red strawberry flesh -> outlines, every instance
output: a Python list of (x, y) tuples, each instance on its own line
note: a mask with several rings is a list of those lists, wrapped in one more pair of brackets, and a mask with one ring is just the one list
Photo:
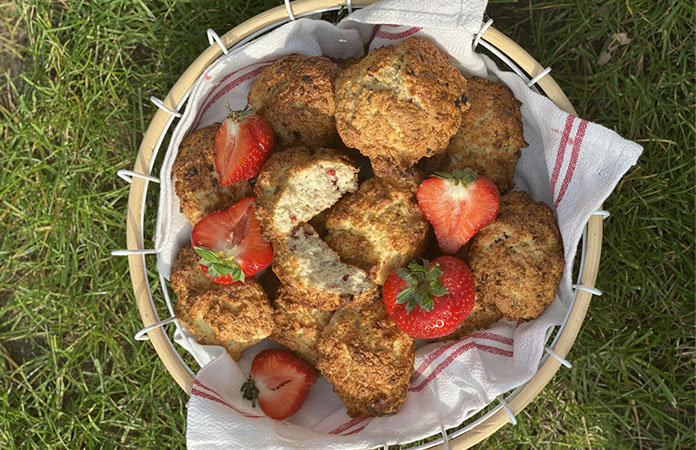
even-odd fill
[(317, 377), (316, 371), (306, 363), (285, 350), (275, 349), (261, 351), (254, 359), (251, 368), (251, 378), (257, 390), (259, 405), (266, 415), (274, 419), (282, 420), (292, 415), (300, 409)]
[(494, 220), (497, 214), (499, 203), (499, 194), (495, 185), (488, 179), (476, 176), (474, 171), (454, 171), (453, 179), (457, 176), (466, 180), (453, 182), (448, 174), (442, 174), (444, 178), (429, 178), (423, 181), (417, 191), (417, 197), (418, 203), (426, 218), (432, 225), (439, 245), (442, 251), (447, 254), (455, 253), (484, 226)]
[(228, 186), (240, 180), (252, 178), (258, 174), (273, 148), (273, 135), (270, 126), (258, 115), (248, 108), (241, 111), (231, 111), (229, 117), (224, 121), (215, 137), (215, 162), (222, 186)]
[[(233, 266), (237, 265), (242, 271), (245, 277), (254, 275), (269, 265), (272, 260), (273, 254), (272, 246), (261, 237), (261, 226), (259, 222), (254, 216), (254, 197), (246, 197), (225, 211), (216, 212), (207, 216), (196, 224), (191, 235), (191, 240), (194, 247), (212, 250), (223, 263)], [(228, 284), (234, 281), (230, 275), (223, 277), (210, 277), (215, 281), (221, 284)], [(207, 273), (208, 267), (202, 263), (202, 269)]]

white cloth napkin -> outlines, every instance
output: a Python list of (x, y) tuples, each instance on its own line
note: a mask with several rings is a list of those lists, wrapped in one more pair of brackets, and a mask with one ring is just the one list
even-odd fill
[(276, 345), (266, 340), (247, 350), (239, 363), (235, 363), (220, 347), (199, 346), (186, 330), (178, 326), (174, 339), (191, 352), (203, 368), (198, 372), (188, 407), (187, 445), (190, 449), (265, 448), (335, 449), (362, 448), (412, 441), (454, 426), (492, 401), (495, 397), (525, 383), (536, 373), (549, 332), (563, 321), (572, 300), (571, 273), (577, 246), (587, 220), (609, 195), (625, 172), (636, 163), (642, 148), (602, 126), (565, 114), (546, 98), (533, 92), (516, 74), (499, 70), (491, 60), (472, 51), (473, 36), (479, 31), (486, 0), (433, 0), (426, 2), (391, 0), (357, 11), (336, 26), (325, 22), (304, 19), (289, 23), (216, 61), (199, 79), (192, 90), (184, 116), (175, 129), (164, 161), (156, 237), (159, 270), (167, 276), (179, 246), (189, 238), (190, 227), (182, 214), (170, 179), (172, 164), (182, 138), (191, 131), (223, 119), (226, 115), (225, 100), (234, 108), (243, 108), (251, 82), (275, 59), (293, 53), (345, 58), (363, 55), (365, 49), (395, 44), (413, 34), (430, 38), (457, 61), (465, 75), (479, 75), (505, 82), (521, 102), (525, 136), (529, 146), (523, 149), (515, 177), (516, 186), (555, 209), (563, 239), (567, 266), (555, 301), (537, 320), (515, 323), (502, 320), (489, 329), (455, 342), (429, 344), (418, 348), (409, 396), (396, 416), (351, 419), (325, 379), (319, 378), (302, 409), (287, 421), (270, 420), (241, 397), (239, 390), (247, 375), (252, 359), (261, 349)]

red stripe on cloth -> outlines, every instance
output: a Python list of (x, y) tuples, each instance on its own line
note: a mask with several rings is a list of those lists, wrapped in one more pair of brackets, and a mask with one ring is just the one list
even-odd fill
[(211, 392), (218, 396), (220, 398), (224, 397), (211, 388), (207, 386), (198, 380), (196, 379), (195, 378), (193, 384), (198, 386)]
[[(221, 78), (212, 88), (208, 93), (203, 101), (204, 106), (206, 104), (212, 95), (214, 95), (215, 90), (221, 86), (227, 79), (241, 71), (246, 69), (251, 66), (246, 66), (246, 67), (239, 69), (228, 74)], [(194, 125), (197, 126), (201, 119), (202, 114), (199, 109), (196, 116), (194, 121)], [(205, 79), (210, 79), (210, 75), (205, 75), (208, 77)]]
[(503, 350), (496, 347), (488, 346), (473, 342), (464, 345), (460, 347), (451, 354), (431, 372), (423, 382), (417, 386), (409, 388), (409, 392), (416, 392), (420, 391), (435, 378), (459, 356), (468, 351), (475, 348), (482, 351), (502, 356), (510, 357), (514, 356), (512, 351)]
[(370, 417), (371, 416), (363, 416), (351, 420), (337, 427), (328, 433), (331, 434), (338, 434), (349, 429), (358, 424), (361, 423)]
[(495, 333), (489, 332), (479, 332), (481, 333), (476, 333), (469, 336), (475, 339), (486, 339), (491, 340), (505, 344), (509, 345), (513, 345), (514, 343), (513, 339)]
[(347, 436), (358, 433), (359, 432), (363, 430), (368, 424), (366, 424), (361, 427), (347, 433), (343, 434), (343, 436)]
[(384, 31), (379, 31), (376, 33), (376, 37), (393, 40), (402, 39), (406, 37), (410, 36), (422, 30), (422, 27), (413, 27), (405, 31), (397, 33), (393, 33)]
[(557, 152), (555, 164), (552, 172), (551, 181), (552, 192), (555, 192), (556, 185), (558, 178), (562, 165), (565, 153), (565, 150), (575, 117), (569, 114), (566, 120), (564, 129), (559, 145)]
[(379, 31), (381, 27), (382, 26), (378, 24), (373, 26), (370, 36), (367, 42), (365, 43), (364, 48), (365, 53), (368, 53), (369, 49), (370, 46)]
[(203, 391), (199, 390), (195, 388), (192, 388), (191, 395), (193, 395), (213, 401), (223, 405), (235, 411), (245, 417), (250, 418), (263, 418), (263, 416), (258, 416), (247, 414), (231, 405), (223, 400), (218, 398)]
[(572, 150), (571, 157), (559, 194), (555, 202), (555, 206), (558, 206), (563, 198), (572, 179), (579, 155), (582, 143), (588, 123), (586, 120), (581, 120), (577, 130)]
[(225, 94), (236, 87), (243, 82), (253, 78), (258, 75), (267, 67), (273, 63), (269, 63), (265, 64), (234, 79), (222, 87), (201, 109), (198, 114), (198, 120), (194, 123), (193, 130), (198, 127), (203, 116), (211, 106), (215, 103)]
[(416, 369), (411, 377), (410, 382), (412, 383), (416, 380), (423, 375), (423, 372), (433, 361), (439, 357), (446, 351), (460, 342), (458, 341), (453, 341), (429, 353), (428, 355), (417, 369)]
[[(445, 345), (430, 353), (417, 369), (414, 372), (410, 380), (411, 383), (415, 382), (419, 377), (423, 375), (424, 370), (436, 359), (442, 355), (447, 350), (462, 341), (454, 341), (446, 345)], [(487, 339), (509, 345), (513, 345), (514, 343), (513, 339), (491, 332), (479, 332), (468, 336), (468, 338), (479, 339)]]

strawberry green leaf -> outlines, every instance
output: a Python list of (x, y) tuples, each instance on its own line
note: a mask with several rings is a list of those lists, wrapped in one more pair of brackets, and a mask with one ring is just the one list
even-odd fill
[(194, 246), (194, 249), (201, 258), (200, 263), (209, 266), (213, 263), (223, 263), (223, 261), (220, 257), (218, 253), (212, 250), (207, 248)]
[(440, 279), (443, 274), (442, 269), (438, 263), (432, 269), (427, 269), (429, 262), (422, 258), (422, 265), (414, 260), (408, 266), (408, 268), (400, 268), (396, 269), (396, 273), (409, 284), (408, 286), (400, 291), (397, 295), (395, 304), (404, 304), (408, 314), (417, 307), (427, 312), (434, 308), (434, 297), (439, 297), (448, 294), (448, 290), (441, 284)]
[(256, 403), (258, 396), (258, 389), (255, 385), (250, 374), (248, 379), (242, 386), (240, 390), (242, 393), (242, 397), (247, 400), (251, 401), (252, 407), (256, 408)]
[(427, 312), (431, 311), (434, 307), (434, 303), (433, 298), (430, 294), (426, 294), (426, 295), (423, 299), (420, 304), (421, 309), (422, 309)]
[(407, 288), (402, 290), (397, 296), (397, 298), (396, 303), (399, 304), (404, 303), (408, 301), (412, 298), (413, 298), (415, 293), (415, 289), (413, 287), (409, 287)]
[(221, 275), (215, 268), (213, 265), (209, 266), (207, 271), (206, 274), (207, 277), (212, 279), (220, 277)]
[(431, 177), (439, 178), (452, 183), (455, 185), (460, 184), (464, 187), (466, 187), (470, 184), (476, 181), (478, 176), (476, 172), (469, 168), (462, 169), (455, 169), (452, 173), (440, 172), (431, 173)]

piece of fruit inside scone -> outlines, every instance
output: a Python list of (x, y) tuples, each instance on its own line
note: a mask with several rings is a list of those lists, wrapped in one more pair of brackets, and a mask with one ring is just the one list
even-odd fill
[(331, 149), (310, 150), (304, 147), (295, 147), (272, 155), (264, 166), (255, 183), (256, 203), (255, 214), (262, 224), (264, 235), (273, 241), (281, 238), (289, 233), (298, 225), (309, 220), (338, 201), (341, 196), (358, 188), (357, 177), (358, 170), (345, 155)]
[(200, 258), (191, 245), (187, 244), (180, 249), (171, 271), (171, 286), (177, 296), (175, 311), (177, 319), (187, 327), (196, 337), (199, 343), (206, 345), (222, 345), (235, 360), (241, 359), (243, 350), (269, 336), (273, 330), (273, 310), (260, 284), (253, 278), (249, 278), (243, 283), (238, 282), (228, 285), (220, 285), (213, 282), (203, 274), (199, 264)]
[(306, 305), (314, 303), (298, 292), (290, 292), (282, 287), (273, 303), (275, 328), (270, 338), (283, 345), (312, 365), (316, 367), (317, 359), (317, 341), (320, 334), (331, 318), (334, 311), (320, 310)]
[(483, 227), (495, 219), (499, 205), (499, 194), (497, 188), (490, 180), (479, 176), (470, 169), (460, 170), (456, 169), (451, 173), (436, 173), (422, 182), (417, 191), (418, 204), (427, 219), (433, 227), (440, 249), (446, 254), (454, 254), (465, 244)]
[(327, 58), (322, 56), (310, 57), (299, 55), (289, 55), (278, 60), (264, 70), (254, 82), (248, 95), (248, 102), (271, 126), (281, 148), (286, 148), (304, 145), (312, 148), (329, 147), (333, 145), (337, 137), (335, 122), (334, 82), (341, 69)]
[(346, 195), (335, 205), (329, 211), (326, 222), (327, 235), (325, 239), (328, 245), (338, 253), (343, 261), (365, 270), (372, 281), (380, 285), (395, 268), (404, 266), (414, 258), (420, 255), (426, 245), (428, 234), (428, 224), (416, 201), (412, 190), (389, 180), (381, 178), (370, 178), (363, 182), (357, 192)]
[(395, 46), (390, 46), (374, 49), (363, 59), (343, 71), (336, 81), (336, 127), (341, 138), (348, 147), (356, 148), (370, 159), (376, 176), (401, 176), (422, 158), (433, 155), (444, 150), (460, 125), (462, 112), (468, 108), (465, 79), (442, 52), (432, 42), (420, 37), (412, 37)]
[(172, 177), (174, 184), (174, 189), (179, 199), (181, 211), (193, 225), (210, 213), (226, 209), (239, 200), (251, 194), (251, 188), (247, 180), (241, 180), (227, 186), (222, 186), (215, 165), (215, 137), (220, 127), (219, 123), (194, 131), (184, 138), (180, 146), (172, 168)]
[(507, 320), (530, 319), (537, 318), (553, 300), (565, 266), (562, 238), (552, 211), (545, 203), (535, 201), (526, 191), (508, 193), (500, 198), (500, 208), (496, 220), (480, 230), (472, 240), (468, 258), (476, 282), (477, 296), (484, 305), (495, 305)]
[(528, 146), (524, 138), (520, 107), (521, 103), (515, 98), (511, 90), (503, 83), (472, 76), (467, 82), (470, 108), (462, 114), (461, 124), (445, 151), (422, 162), (426, 172), (444, 171), (449, 172), (455, 169), (471, 168), (480, 175), (494, 182), (502, 195), (514, 187), (513, 178), (517, 163), (521, 155), (521, 148)]
[(322, 331), (318, 344), (318, 370), (332, 383), (334, 391), (345, 405), (349, 416), (356, 417), (367, 415), (380, 416), (394, 414), (405, 400), (414, 366), (415, 350), (414, 340), (398, 328), (386, 311), (381, 298), (360, 308), (348, 309), (336, 312), (326, 328)]
[(390, 274), (383, 288), (383, 298), (387, 311), (400, 329), (413, 337), (429, 339), (443, 336), (452, 333), (469, 314), (474, 307), (475, 295), (474, 279), (469, 268), (465, 262), (452, 256), (442, 256), (430, 261), (425, 260), (412, 262), (407, 268), (399, 268)]
[(191, 234), (191, 242), (199, 256), (202, 271), (214, 282), (220, 284), (230, 284), (254, 275), (270, 265), (273, 257), (273, 248), (262, 236), (260, 222), (254, 217), (254, 197), (249, 196), (241, 200), (226, 210), (215, 212), (201, 219), (194, 227)]
[(325, 243), (311, 226), (303, 223), (286, 236), (274, 243), (274, 261), (272, 268), (285, 288), (291, 292), (296, 291), (304, 300), (306, 306), (327, 310), (336, 310), (344, 308), (354, 308), (371, 301), (378, 295), (378, 288), (368, 277), (365, 271), (341, 261), (339, 256)]

